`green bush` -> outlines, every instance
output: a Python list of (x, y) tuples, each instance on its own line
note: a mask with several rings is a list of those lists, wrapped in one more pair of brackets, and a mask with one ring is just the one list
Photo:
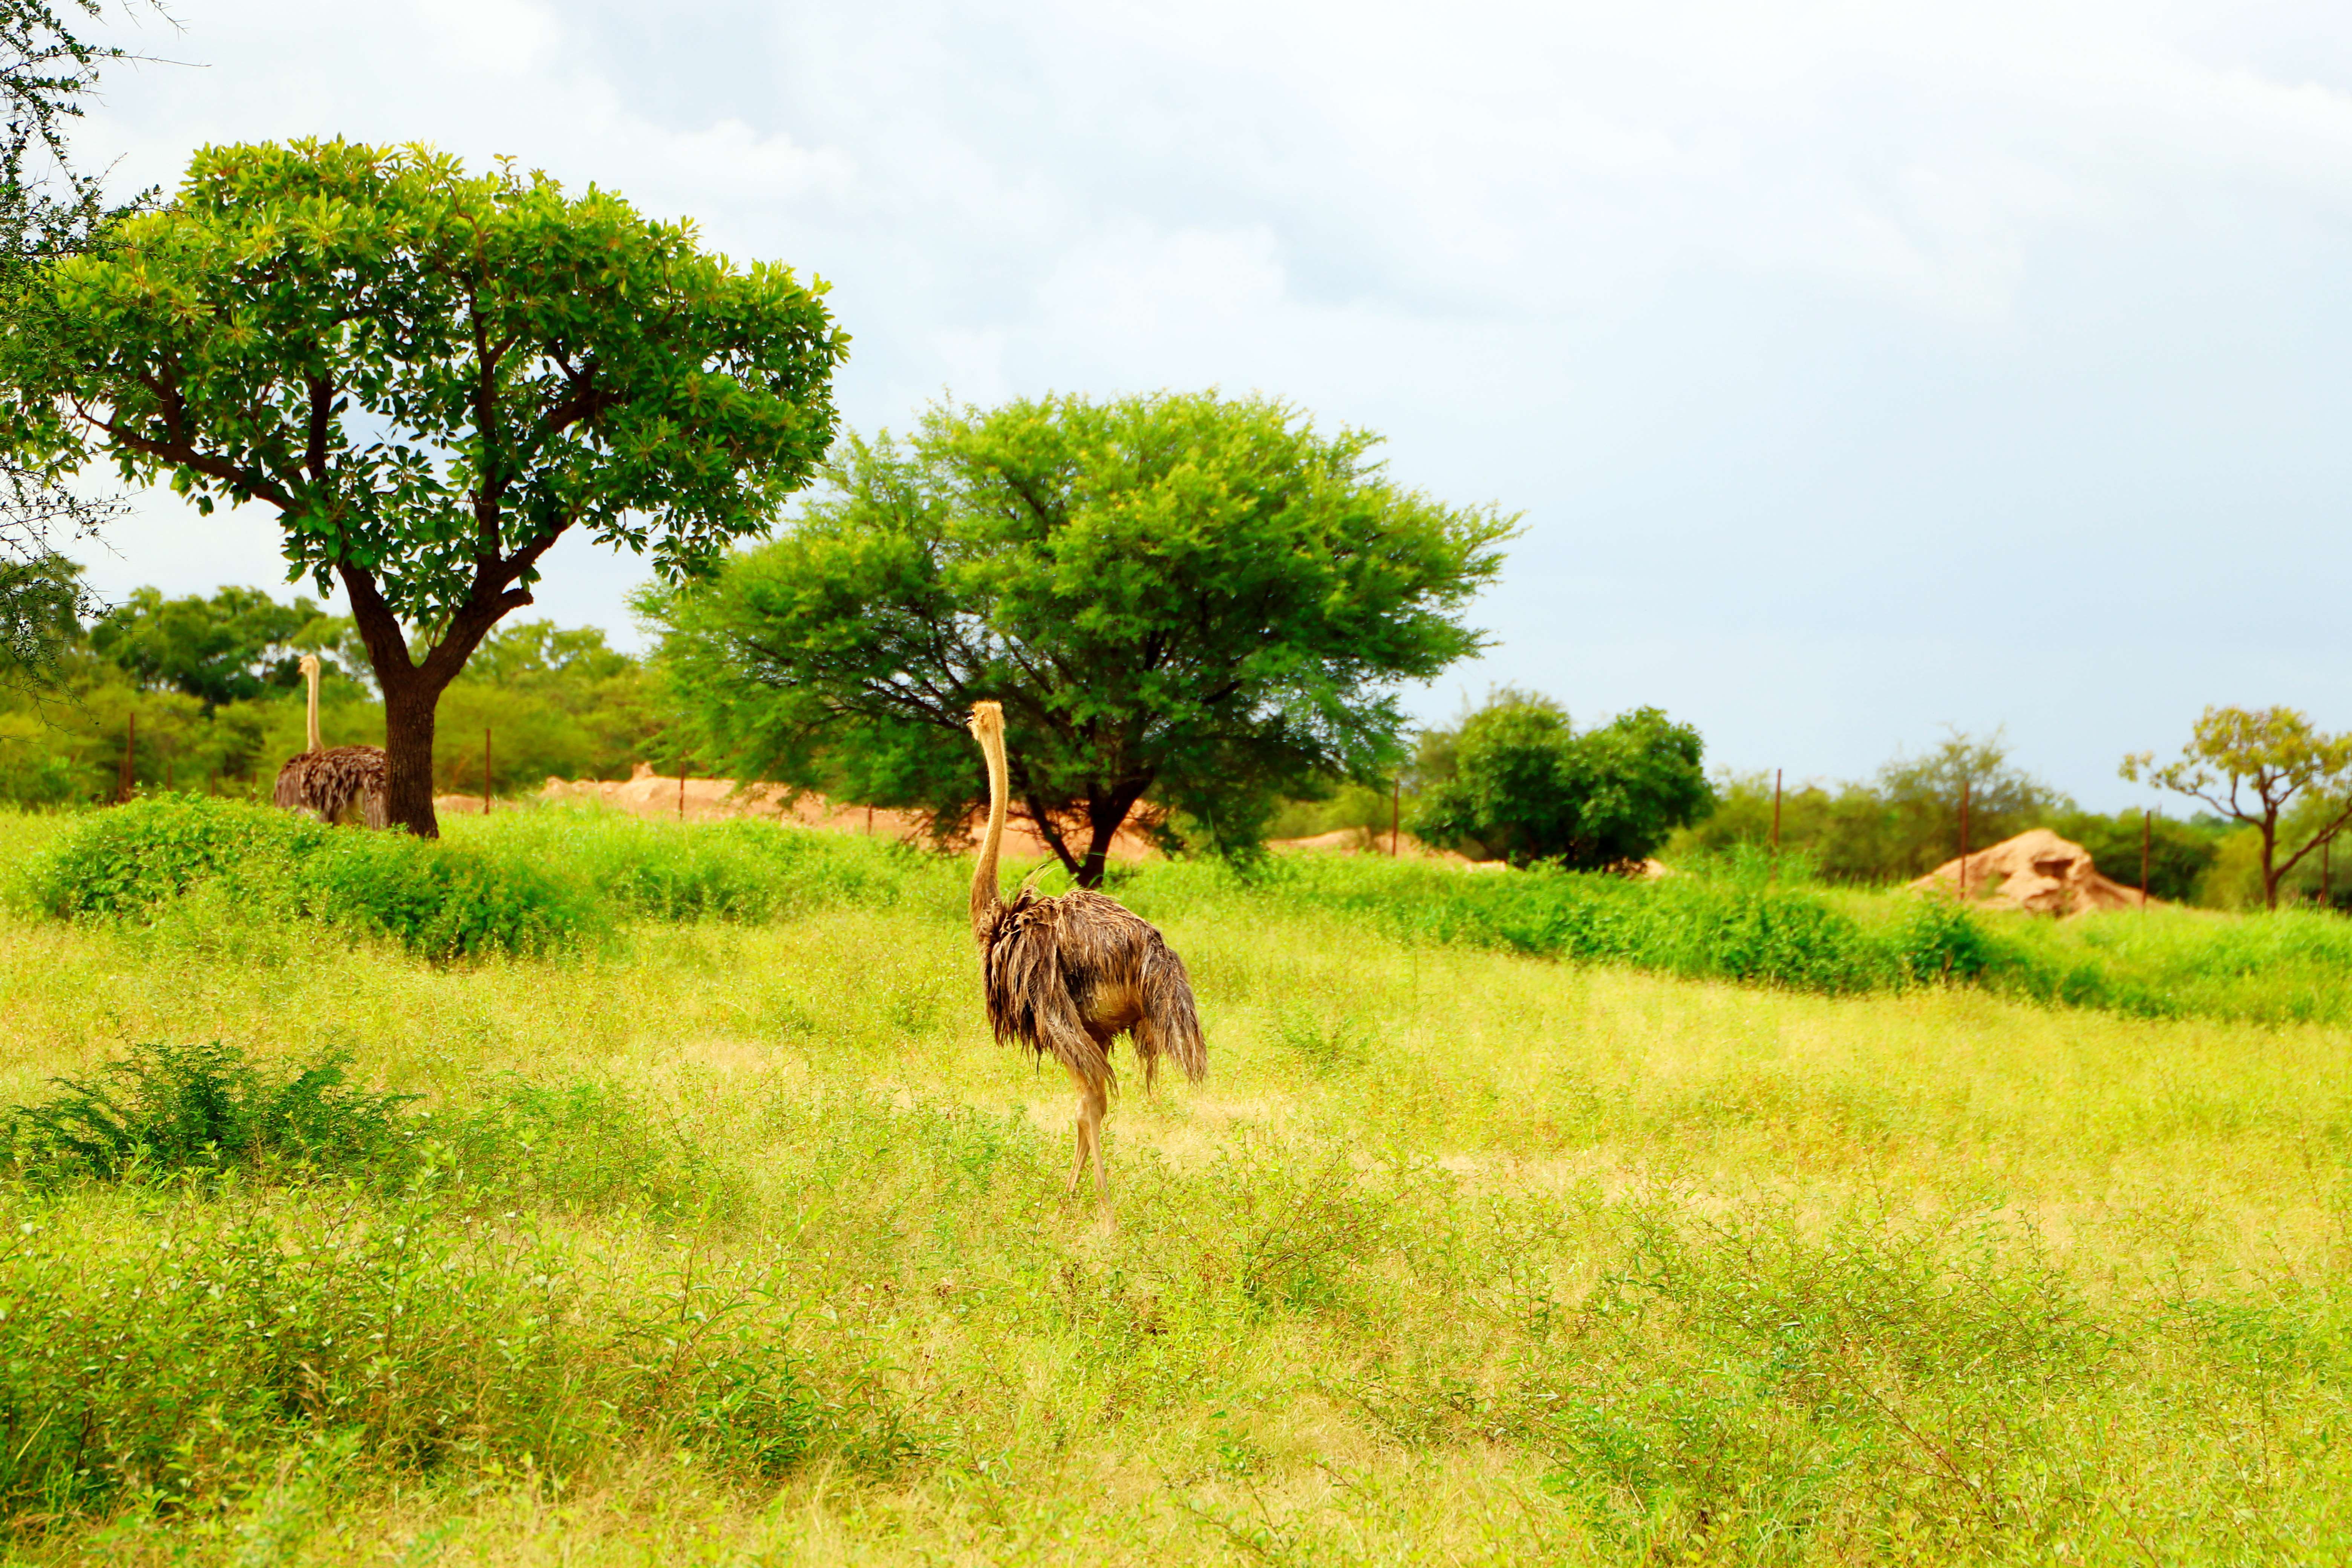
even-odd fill
[(2152, 897), (2172, 902), (2186, 902), (2197, 899), (2200, 883), (2216, 860), (2221, 841), (2229, 836), (2231, 825), (2209, 819), (2193, 824), (2127, 810), (2111, 815), (2076, 812), (2063, 815), (2049, 823), (2056, 833), (2084, 847), (2100, 873), (2126, 887), (2137, 888), (2140, 881), (2144, 829), (2147, 856), (2148, 890)]
[(403, 834), (336, 830), (290, 812), (219, 798), (184, 795), (148, 798), (80, 817), (26, 865), (22, 889), (34, 906), (58, 918), (110, 918), (152, 922), (171, 901), (210, 885), (225, 891), (224, 906), (268, 921), (306, 918), (392, 939), (409, 951), (434, 959), (551, 952), (609, 931), (610, 919), (591, 889), (573, 872), (488, 847), (425, 841)]
[(213, 1043), (139, 1045), (124, 1058), (108, 1063), (96, 1080), (53, 1079), (64, 1092), (44, 1103), (16, 1109), (15, 1140), (18, 1166), (47, 1175), (84, 1174), (104, 1179), (266, 1165), (320, 1170), (350, 1169), (383, 1160), (400, 1149), (399, 1108), (415, 1096), (359, 1092), (345, 1081), (348, 1058), (339, 1055), (287, 1075), (269, 1075), (234, 1047)]
[(1504, 947), (1571, 961), (1615, 963), (1687, 976), (1759, 982), (1834, 994), (1864, 991), (1902, 983), (1900, 957), (1886, 942), (1802, 886), (1685, 876), (1648, 882), (1609, 874), (1550, 870), (1468, 875), (1443, 867), (1400, 865), (1377, 857), (1316, 857), (1278, 863), (1266, 870), (1268, 884), (1288, 901), (1317, 904), (1373, 921), (1409, 938)]
[(848, 903), (884, 908), (910, 897), (954, 900), (954, 887), (969, 868), (892, 842), (751, 820), (690, 824), (650, 821), (598, 809), (553, 807), (458, 819), (444, 826), (458, 841), (493, 848), (503, 858), (541, 865), (560, 865), (586, 884), (616, 913), (665, 921), (715, 917), (751, 921), (787, 919)]
[(252, 882), (257, 871), (281, 872), (326, 844), (329, 829), (313, 819), (223, 799), (186, 795), (146, 798), (121, 807), (85, 815), (25, 866), (23, 883), (36, 907), (55, 917), (150, 917), (159, 905), (215, 878)]
[(313, 915), (389, 937), (412, 952), (440, 960), (493, 952), (536, 953), (560, 950), (609, 930), (609, 918), (591, 889), (574, 875), (556, 874), (520, 856), (502, 855), (471, 845), (428, 842), (403, 833), (336, 833), (302, 859), (299, 901)]

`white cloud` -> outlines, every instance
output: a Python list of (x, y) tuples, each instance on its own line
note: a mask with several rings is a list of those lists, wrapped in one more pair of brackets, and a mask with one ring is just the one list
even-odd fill
[[(1486, 614), (1504, 637), (1491, 673), (1555, 689), (1580, 712), (1654, 700), (1697, 719), (1722, 756), (1853, 772), (1944, 721), (1998, 721), (2064, 783), (2099, 799), (2117, 752), (2160, 741), (2210, 695), (2305, 701), (2352, 727), (2352, 635), (2342, 614), (2352, 319), (2338, 281), (2352, 260), (2352, 12), (2327, 5), (2018, 0), (1939, 8), (1840, 2), (1365, 5), (1260, 0), (811, 6), (714, 0), (652, 10), (609, 1), (426, 0), (373, 9), (216, 0), (155, 51), (208, 64), (119, 73), (85, 141), (131, 184), (171, 180), (198, 141), (322, 133), (425, 140), (621, 190), (648, 214), (696, 216), (715, 245), (823, 274), (856, 344), (840, 395), (856, 423), (903, 426), (928, 397), (1211, 384), (1289, 395), (1319, 416), (1386, 430), (1398, 474), (1450, 497), (1526, 508), (1531, 526)], [(635, 563), (583, 552), (557, 563), (543, 604), (614, 622)], [(2074, 585), (2071, 609), (1991, 593), (1946, 604), (1955, 584), (2028, 570)], [(205, 574), (169, 499), (156, 505), (154, 570)], [(212, 566), (233, 580), (275, 580), (268, 550)], [(2053, 692), (2098, 694), (2072, 727), (2052, 721)]]
[(507, 78), (525, 77), (536, 69), (558, 41), (561, 29), (549, 8), (522, 0), (414, 0), (413, 12), (423, 29), (433, 40), (440, 58), (464, 70)]

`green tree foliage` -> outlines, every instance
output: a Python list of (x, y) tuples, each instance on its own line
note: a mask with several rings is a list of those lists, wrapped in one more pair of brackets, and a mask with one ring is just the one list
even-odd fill
[(2180, 757), (2158, 767), (2151, 752), (2126, 756), (2120, 768), (2122, 776), (2189, 796), (2258, 832), (2262, 900), (2266, 908), (2276, 909), (2282, 879), (2352, 826), (2352, 734), (2330, 735), (2317, 731), (2303, 712), (2282, 707), (2254, 710), (2223, 707), (2205, 710)]
[(984, 796), (985, 778), (962, 727), (975, 699), (1001, 700), (1008, 716), (1013, 801), (1083, 886), (1098, 884), (1114, 834), (1134, 816), (1173, 843), (1195, 822), (1198, 839), (1228, 853), (1256, 845), (1277, 802), (1342, 776), (1378, 776), (1400, 752), (1394, 682), (1428, 678), (1481, 645), (1459, 616), (1476, 588), (1494, 578), (1514, 521), (1487, 509), (1454, 509), (1391, 484), (1370, 457), (1376, 437), (1353, 430), (1328, 437), (1278, 401), (1164, 393), (1100, 402), (1057, 396), (986, 410), (936, 405), (908, 443), (854, 441), (831, 471), (832, 485), (775, 543), (736, 559), (710, 590), (648, 596), (640, 608), (663, 632), (660, 660), (700, 753), (728, 771), (928, 814), (939, 837), (959, 834)]
[(131, 483), (165, 478), (198, 507), (260, 501), (279, 513), (288, 559), (325, 590), (341, 582), (385, 703), (392, 820), (433, 835), (432, 764), (437, 701), (495, 624), (530, 602), (545, 552), (569, 532), (649, 554), (668, 578), (703, 567), (732, 539), (763, 530), (780, 500), (806, 482), (835, 434), (830, 379), (847, 345), (813, 289), (767, 263), (741, 268), (700, 248), (691, 225), (652, 222), (606, 191), (571, 195), (544, 174), (468, 176), (456, 160), (429, 150), (310, 142), (204, 148), (174, 201), (111, 226), (104, 248), (44, 263), (16, 293), (28, 322), (0, 349), (10, 446), (57, 476), (104, 457)]
[(473, 794), (482, 789), (484, 730), (489, 729), (493, 790), (503, 795), (534, 790), (547, 778), (625, 778), (633, 763), (662, 750), (660, 721), (651, 710), (644, 670), (636, 659), (611, 648), (602, 629), (559, 627), (548, 621), (509, 623), (491, 634), (445, 697), (435, 761), (436, 787), (443, 793)]
[(0, 686), (23, 687), (53, 679), (59, 653), (79, 630), (79, 614), (89, 602), (77, 564), (48, 550), (0, 552)]
[(1431, 748), (1431, 756), (1449, 752), (1450, 772), (1422, 796), (1411, 823), (1415, 835), (1435, 844), (1470, 847), (1519, 867), (1548, 862), (1580, 870), (1635, 864), (1649, 857), (1674, 831), (1707, 814), (1713, 796), (1702, 766), (1703, 742), (1694, 728), (1672, 722), (1658, 709), (1640, 709), (1579, 734), (1556, 702), (1511, 690), (1465, 718), (1450, 743)]
[[(124, 58), (121, 50), (91, 44), (77, 37), (66, 21), (73, 9), (98, 17), (99, 0), (75, 0), (65, 11), (38, 0), (0, 0), (0, 337), (26, 328), (23, 283), (48, 259), (81, 251), (108, 216), (98, 181), (73, 169), (66, 137), (67, 122), (82, 113), (82, 98), (95, 87), (101, 64)], [(59, 538), (87, 537), (119, 511), (119, 500), (78, 493), (46, 478), (37, 468), (0, 454), (0, 684), (21, 688), (55, 686), (67, 624), (104, 607), (55, 547)]]
[(2130, 889), (2139, 887), (2145, 820), (2149, 894), (2154, 898), (2175, 902), (2196, 901), (2219, 854), (2228, 826), (2209, 817), (2189, 822), (2128, 810), (2109, 815), (2075, 811), (2058, 814), (2045, 825), (2087, 849), (2100, 872)]
[(176, 690), (197, 699), (207, 708), (301, 688), (299, 654), (330, 650), (336, 642), (341, 624), (321, 615), (319, 605), (304, 597), (281, 605), (260, 588), (230, 586), (207, 598), (197, 595), (167, 600), (153, 587), (141, 587), (90, 628), (93, 649), (128, 674), (142, 690)]
[[(1831, 785), (1811, 780), (1782, 790), (1780, 842), (1784, 853), (1805, 856), (1831, 881), (1870, 884), (1906, 880), (1924, 874), (1959, 853), (1960, 803), (1965, 784), (1969, 808), (1969, 847), (1979, 849), (2073, 810), (2065, 797), (2013, 765), (2000, 733), (1983, 739), (1956, 731), (1923, 757), (1896, 756), (1872, 779)], [(1761, 772), (1717, 778), (1718, 806), (1712, 816), (1674, 840), (1674, 854), (1720, 852), (1738, 844), (1763, 845), (1771, 841), (1773, 779)]]
[(1883, 864), (1895, 865), (1898, 878), (1921, 875), (1959, 853), (1962, 808), (1966, 806), (1968, 847), (1981, 848), (2024, 832), (2066, 806), (2064, 798), (2011, 763), (2001, 733), (1981, 739), (1954, 731), (1932, 750), (1917, 758), (1897, 758), (1882, 768), (1876, 785), (1883, 806)]
[[(175, 789), (247, 797), (265, 795), (280, 763), (307, 744), (301, 682), (281, 650), (328, 650), (321, 682), (321, 731), (331, 745), (383, 731), (382, 707), (368, 684), (335, 656), (355, 638), (348, 620), (313, 616), (308, 600), (281, 605), (251, 588), (169, 602), (145, 587), (132, 592), (124, 609), (87, 633), (59, 605), (58, 684), (43, 690), (0, 690), (0, 801), (23, 805), (63, 805), (114, 798), (128, 743), (135, 790)], [(494, 729), (495, 786), (501, 794), (533, 789), (546, 777), (625, 777), (634, 760), (658, 752), (661, 725), (650, 710), (642, 665), (608, 646), (602, 631), (522, 621), (495, 629), (445, 697), (434, 764), (437, 789), (471, 795), (482, 788), (482, 728)], [(238, 627), (281, 635), (285, 626), (299, 627), (264, 658)]]

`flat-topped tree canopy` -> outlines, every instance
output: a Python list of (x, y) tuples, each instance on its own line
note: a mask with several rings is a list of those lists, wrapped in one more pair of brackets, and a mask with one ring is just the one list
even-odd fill
[(1517, 519), (1492, 507), (1450, 507), (1388, 479), (1369, 431), (1319, 432), (1304, 412), (1275, 399), (1206, 392), (1018, 399), (989, 410), (942, 402), (926, 413), (910, 441), (845, 439), (821, 490), (763, 548), (737, 554), (709, 584), (639, 601), (664, 633), (660, 660), (698, 753), (735, 773), (921, 812), (942, 839), (960, 834), (989, 795), (964, 730), (977, 700), (1001, 702), (1013, 742), (1007, 763), (1012, 803), (1082, 887), (1100, 885), (1113, 841), (1130, 819), (1166, 845), (1249, 854), (1280, 798), (1326, 791), (1337, 778), (1385, 778), (1401, 752), (1399, 685), (1431, 679), (1486, 640), (1464, 621), (1473, 596), (1496, 576)]
[(766, 262), (741, 268), (701, 248), (691, 223), (657, 223), (593, 185), (576, 196), (542, 174), (468, 175), (457, 160), (425, 147), (308, 141), (204, 148), (169, 205), (122, 220), (93, 253), (56, 260), (27, 279), (33, 322), (0, 350), (6, 441), (60, 474), (108, 457), (129, 482), (167, 479), (207, 515), (219, 500), (267, 502), (280, 513), (290, 576), (342, 584), (385, 698), (392, 821), (432, 835), (430, 766), (435, 702), (493, 625), (530, 600), (542, 556), (567, 531), (646, 554), (667, 581), (699, 573), (734, 539), (763, 531), (782, 500), (809, 482), (836, 431), (830, 381), (848, 342), (823, 305), (824, 285)]

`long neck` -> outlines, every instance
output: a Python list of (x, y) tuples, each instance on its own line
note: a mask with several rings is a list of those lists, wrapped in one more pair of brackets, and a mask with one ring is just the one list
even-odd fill
[(1002, 733), (983, 735), (982, 742), (989, 775), (990, 808), (985, 836), (975, 869), (971, 896), (971, 912), (975, 936), (983, 939), (995, 913), (1002, 909), (998, 880), (999, 854), (1007, 816), (1008, 776)]
[(323, 751), (320, 722), (320, 676), (319, 668), (315, 664), (308, 672), (307, 715), (309, 750), (315, 754)]

